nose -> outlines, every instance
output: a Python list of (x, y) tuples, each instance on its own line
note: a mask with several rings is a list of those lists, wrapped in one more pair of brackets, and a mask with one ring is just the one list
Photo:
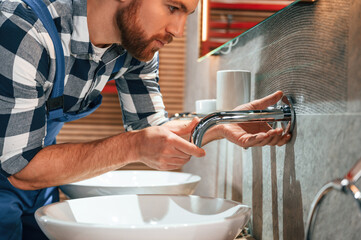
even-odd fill
[(166, 31), (172, 35), (172, 36), (177, 37), (183, 37), (184, 33), (184, 28), (186, 23), (187, 17), (185, 16), (179, 16), (178, 18), (170, 20), (173, 21), (169, 23), (166, 29)]

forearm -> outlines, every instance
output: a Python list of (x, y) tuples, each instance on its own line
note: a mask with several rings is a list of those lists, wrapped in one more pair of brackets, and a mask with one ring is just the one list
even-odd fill
[(28, 190), (38, 189), (52, 186), (56, 186), (72, 182), (83, 180), (113, 170), (117, 169), (129, 163), (136, 161), (134, 154), (132, 154), (132, 139), (135, 132), (128, 132), (104, 139), (86, 143), (68, 144), (59, 144), (50, 146), (43, 149), (35, 156), (25, 168), (13, 176), (9, 177), (9, 181), (17, 188)]

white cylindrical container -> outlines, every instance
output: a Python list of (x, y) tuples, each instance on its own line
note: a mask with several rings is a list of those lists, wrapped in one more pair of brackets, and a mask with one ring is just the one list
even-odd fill
[(203, 99), (201, 100), (197, 100), (195, 106), (196, 104), (196, 113), (199, 114), (208, 114), (216, 111), (216, 99)]
[(251, 72), (246, 70), (222, 70), (217, 72), (217, 100), (216, 107), (217, 111), (228, 111), (233, 109), (239, 105), (246, 103), (250, 101), (251, 89)]

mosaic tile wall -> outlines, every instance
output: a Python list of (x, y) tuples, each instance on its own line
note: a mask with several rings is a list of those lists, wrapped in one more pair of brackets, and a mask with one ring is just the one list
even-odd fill
[[(201, 175), (203, 179), (195, 194), (233, 199), (245, 203), (253, 208), (253, 216), (250, 225), (253, 236), (257, 239), (303, 239), (308, 215), (311, 203), (318, 190), (328, 181), (344, 176), (361, 156), (361, 0), (319, 0), (315, 3), (297, 3), (282, 11), (239, 38), (237, 45), (233, 48), (230, 54), (211, 57), (200, 63), (196, 63), (196, 53), (188, 52), (188, 66), (185, 110), (194, 111), (194, 100), (209, 98), (215, 98), (216, 71), (229, 69), (248, 70), (252, 71), (252, 99), (259, 98), (279, 89), (292, 96), (296, 101), (297, 124), (291, 142), (284, 147), (267, 147), (244, 150), (223, 141), (214, 142), (205, 146), (207, 156), (200, 159), (192, 159), (183, 170)], [(314, 227), (313, 239), (356, 239), (361, 233), (361, 212), (354, 200), (350, 196), (337, 192), (331, 192), (321, 204)], [(196, 44), (196, 33), (193, 38), (188, 38), (188, 44)], [(196, 31), (195, 25), (190, 22), (188, 31)], [(361, 188), (361, 180), (356, 185)], [(198, 21), (194, 16), (193, 21)]]

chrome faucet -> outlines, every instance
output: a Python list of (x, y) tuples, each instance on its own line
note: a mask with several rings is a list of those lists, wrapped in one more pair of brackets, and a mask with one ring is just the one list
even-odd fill
[(317, 193), (311, 205), (310, 211), (308, 217), (305, 230), (305, 240), (310, 240), (311, 238), (315, 217), (319, 205), (326, 195), (326, 194), (332, 190), (337, 190), (342, 192), (346, 194), (350, 194), (356, 201), (360, 211), (361, 209), (361, 194), (360, 190), (356, 187), (355, 183), (360, 179), (361, 175), (361, 158), (355, 164), (342, 179), (336, 179), (331, 181), (327, 183), (323, 186), (321, 188)]
[(293, 130), (295, 122), (295, 113), (292, 102), (290, 97), (284, 96), (283, 97), (280, 102), (278, 107), (270, 107), (265, 110), (256, 110), (234, 111), (226, 111), (216, 112), (208, 115), (201, 119), (197, 126), (193, 129), (190, 141), (199, 147), (201, 147), (202, 143), (202, 139), (206, 131), (215, 125), (233, 123), (242, 123), (261, 122), (274, 123), (274, 127), (277, 122), (281, 122), (285, 133), (289, 133)]

